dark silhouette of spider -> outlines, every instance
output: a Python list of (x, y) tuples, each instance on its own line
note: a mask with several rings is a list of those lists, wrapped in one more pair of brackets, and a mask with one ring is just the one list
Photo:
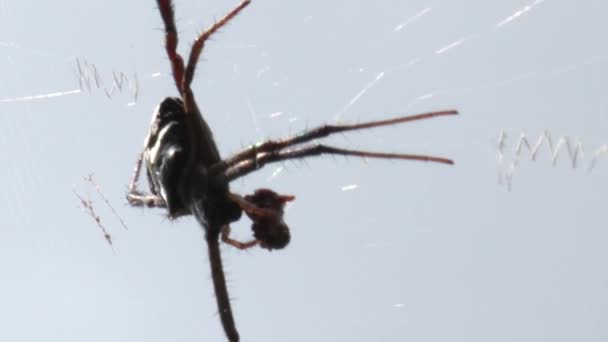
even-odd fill
[[(229, 192), (230, 182), (257, 170), (270, 163), (327, 154), (373, 158), (412, 160), (453, 164), (449, 159), (423, 155), (374, 152), (344, 149), (312, 142), (335, 133), (385, 126), (442, 116), (458, 114), (454, 109), (350, 125), (324, 125), (288, 138), (267, 141), (253, 145), (227, 159), (221, 158), (211, 131), (198, 108), (191, 87), (196, 65), (207, 39), (225, 25), (249, 4), (250, 0), (244, 0), (224, 17), (202, 33), (195, 39), (186, 65), (177, 50), (178, 38), (174, 20), (174, 12), (171, 0), (156, 0), (164, 24), (166, 52), (171, 64), (173, 78), (180, 97), (168, 97), (162, 101), (154, 113), (143, 151), (136, 162), (127, 197), (129, 205), (166, 208), (170, 218), (193, 214), (204, 230), (207, 244), (212, 277), (219, 313), (225, 334), (230, 341), (238, 341), (239, 337), (233, 317), (225, 280), (219, 246), (219, 239), (237, 248), (244, 249), (259, 246), (268, 250), (284, 248), (290, 241), (289, 229), (283, 220), (285, 202), (294, 200), (294, 196), (280, 195), (269, 189), (258, 189), (251, 195), (243, 196)], [(240, 219), (243, 211), (252, 221), (253, 241), (241, 242), (231, 239), (229, 224)], [(142, 163), (144, 163), (151, 194), (145, 194), (137, 189)]]

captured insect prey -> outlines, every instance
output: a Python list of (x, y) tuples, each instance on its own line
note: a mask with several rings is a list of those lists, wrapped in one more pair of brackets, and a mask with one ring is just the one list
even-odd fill
[[(229, 341), (239, 341), (239, 336), (234, 320), (226, 285), (219, 245), (220, 240), (239, 249), (259, 247), (269, 250), (280, 249), (287, 246), (291, 238), (288, 226), (283, 219), (285, 203), (295, 200), (294, 196), (281, 194), (269, 189), (258, 189), (252, 194), (243, 196), (230, 191), (229, 183), (262, 168), (267, 164), (328, 154), (370, 158), (410, 160), (449, 164), (453, 164), (452, 160), (435, 156), (353, 150), (321, 144), (317, 140), (339, 132), (361, 130), (457, 114), (457, 110), (447, 110), (354, 124), (323, 125), (290, 137), (265, 141), (251, 146), (227, 158), (221, 157), (212, 133), (196, 103), (191, 86), (198, 60), (208, 39), (250, 4), (249, 0), (243, 1), (194, 40), (186, 63), (177, 51), (178, 35), (175, 25), (173, 3), (169, 0), (156, 0), (164, 25), (165, 47), (171, 66), (172, 74), (179, 96), (163, 99), (154, 112), (143, 150), (136, 162), (127, 197), (128, 203), (133, 206), (165, 208), (170, 218), (193, 215), (204, 230), (218, 310), (225, 334)], [(230, 224), (239, 220), (244, 212), (252, 222), (252, 241), (241, 242), (230, 238)], [(138, 183), (143, 164), (149, 186), (149, 194), (138, 190)]]

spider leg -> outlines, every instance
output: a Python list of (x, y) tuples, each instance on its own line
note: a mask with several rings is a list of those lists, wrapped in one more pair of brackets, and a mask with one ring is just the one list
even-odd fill
[(218, 237), (214, 234), (206, 234), (206, 239), (208, 247), (209, 265), (210, 263), (212, 277), (216, 298), (216, 302), (224, 331), (230, 342), (239, 342), (239, 335), (234, 320), (230, 303), (230, 299), (228, 294), (219, 245)]
[(441, 116), (456, 115), (459, 113), (455, 110), (447, 110), (443, 111), (431, 112), (414, 115), (398, 117), (384, 120), (372, 121), (356, 124), (330, 125), (323, 125), (306, 131), (302, 133), (289, 138), (268, 141), (254, 145), (238, 153), (232, 157), (218, 164), (217, 167), (222, 171), (232, 167), (241, 162), (255, 158), (260, 153), (271, 153), (289, 147), (325, 137), (340, 132), (359, 130), (392, 125), (415, 121), (423, 120)]
[(141, 172), (143, 154), (140, 153), (137, 160), (135, 164), (134, 172), (131, 179), (129, 186), (129, 190), (127, 194), (127, 201), (131, 206), (140, 207), (146, 206), (152, 208), (165, 208), (166, 205), (162, 198), (156, 195), (152, 194), (144, 194), (142, 191), (138, 190), (138, 186), (139, 176)]
[(250, 4), (251, 0), (244, 0), (221, 19), (209, 28), (207, 29), (197, 37), (193, 44), (188, 61), (182, 86), (184, 90), (189, 89), (193, 78), (197, 62), (202, 52), (205, 42), (215, 33), (224, 26), (244, 9), (248, 5)]
[(219, 244), (219, 234), (223, 227), (209, 226), (209, 222), (205, 218), (205, 214), (200, 201), (192, 205), (192, 212), (199, 223), (204, 229), (206, 243), (207, 241), (209, 262), (211, 270), (211, 278), (212, 278), (218, 311), (226, 337), (232, 342), (239, 342), (239, 335), (235, 324), (226, 283)]
[(230, 238), (230, 236), (231, 228), (227, 225), (226, 225), (222, 227), (221, 238), (223, 242), (239, 249), (244, 250), (254, 247), (260, 244), (260, 241), (256, 239), (246, 242), (241, 242), (237, 240)]
[(182, 56), (176, 51), (178, 43), (178, 36), (175, 24), (173, 5), (171, 0), (157, 0), (158, 7), (165, 27), (165, 48), (172, 67), (172, 72), (176, 86), (180, 94), (182, 93), (182, 88), (184, 69), (184, 64)]
[(298, 148), (284, 151), (273, 151), (265, 153), (261, 153), (253, 159), (244, 161), (228, 169), (225, 173), (226, 179), (230, 182), (246, 175), (260, 168), (269, 163), (277, 162), (292, 159), (297, 159), (326, 154), (352, 156), (368, 158), (411, 160), (449, 164), (453, 164), (452, 160), (446, 158), (424, 155), (407, 154), (387, 153), (344, 149), (326, 145), (318, 144), (313, 145), (309, 145)]

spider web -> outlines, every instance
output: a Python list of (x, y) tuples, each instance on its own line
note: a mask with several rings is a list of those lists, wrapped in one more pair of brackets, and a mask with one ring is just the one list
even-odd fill
[[(511, 0), (498, 3), (427, 1), (357, 3), (312, 1), (307, 3), (255, 2), (207, 46), (192, 87), (225, 156), (261, 139), (287, 135), (326, 122), (354, 122), (437, 109), (459, 108), (462, 116), (334, 137), (327, 143), (350, 148), (436, 154), (456, 159), (455, 167), (339, 158), (321, 158), (272, 166), (232, 185), (241, 194), (265, 186), (297, 197), (285, 214), (293, 233), (293, 243), (283, 252), (224, 250), (238, 326), (246, 340), (309, 341), (436, 340), (603, 341), (608, 335), (605, 322), (605, 231), (603, 191), (607, 187), (605, 78), (608, 70), (604, 40), (606, 4), (599, 1)], [(162, 97), (175, 95), (161, 43), (160, 21), (152, 3), (42, 4), (35, 12), (15, 2), (0, 1), (0, 145), (5, 161), (1, 169), (0, 266), (4, 271), (1, 340), (144, 340), (221, 340), (200, 233), (193, 220), (168, 221), (160, 211), (140, 211), (122, 206), (131, 167), (140, 148), (154, 107)], [(227, 10), (229, 1), (175, 1), (183, 52), (196, 32)], [(88, 195), (112, 239), (115, 255), (90, 217), (81, 213), (73, 190)], [(111, 204), (130, 229), (126, 232), (107, 205), (81, 178), (92, 173)], [(251, 234), (246, 220), (232, 229), (243, 240)]]

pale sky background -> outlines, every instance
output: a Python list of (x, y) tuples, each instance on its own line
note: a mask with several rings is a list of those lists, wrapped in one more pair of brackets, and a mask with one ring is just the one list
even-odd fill
[[(608, 154), (595, 159), (593, 154), (608, 142), (608, 92), (607, 2), (599, 0), (405, 1), (256, 1), (208, 44), (192, 87), (225, 156), (261, 139), (286, 135), (326, 122), (354, 122), (441, 109), (459, 109), (461, 116), (338, 136), (329, 142), (343, 147), (445, 156), (456, 160), (456, 166), (325, 157), (269, 167), (232, 185), (241, 194), (263, 186), (298, 197), (285, 214), (293, 235), (287, 249), (270, 253), (258, 249), (246, 252), (222, 247), (235, 317), (243, 341), (607, 341), (608, 333), (608, 229), (605, 224)], [(124, 195), (154, 107), (163, 97), (176, 95), (162, 43), (161, 21), (154, 1), (0, 1), (0, 150), (3, 162), (0, 171), (0, 341), (147, 341), (224, 341), (217, 314), (201, 230), (191, 217), (170, 222), (160, 210), (142, 210), (125, 206)], [(561, 151), (554, 168), (547, 145), (542, 146), (534, 163), (523, 154), (512, 174), (510, 192), (504, 174), (500, 185), (498, 135), (505, 132), (503, 168), (507, 170), (522, 129), (533, 144), (544, 130), (549, 130), (555, 146), (562, 135), (581, 142), (585, 153), (573, 169), (566, 150)], [(175, 3), (183, 54), (196, 33), (236, 4), (233, 0), (182, 0)], [(77, 60), (95, 65), (103, 85), (79, 92)], [(81, 210), (73, 190), (90, 199), (115, 243), (111, 249), (93, 219)], [(107, 98), (102, 88), (111, 88), (113, 70), (138, 81), (138, 97), (129, 86)], [(129, 229), (125, 229), (84, 177), (91, 173)], [(232, 229), (242, 240), (250, 237), (249, 221), (244, 219)]]

